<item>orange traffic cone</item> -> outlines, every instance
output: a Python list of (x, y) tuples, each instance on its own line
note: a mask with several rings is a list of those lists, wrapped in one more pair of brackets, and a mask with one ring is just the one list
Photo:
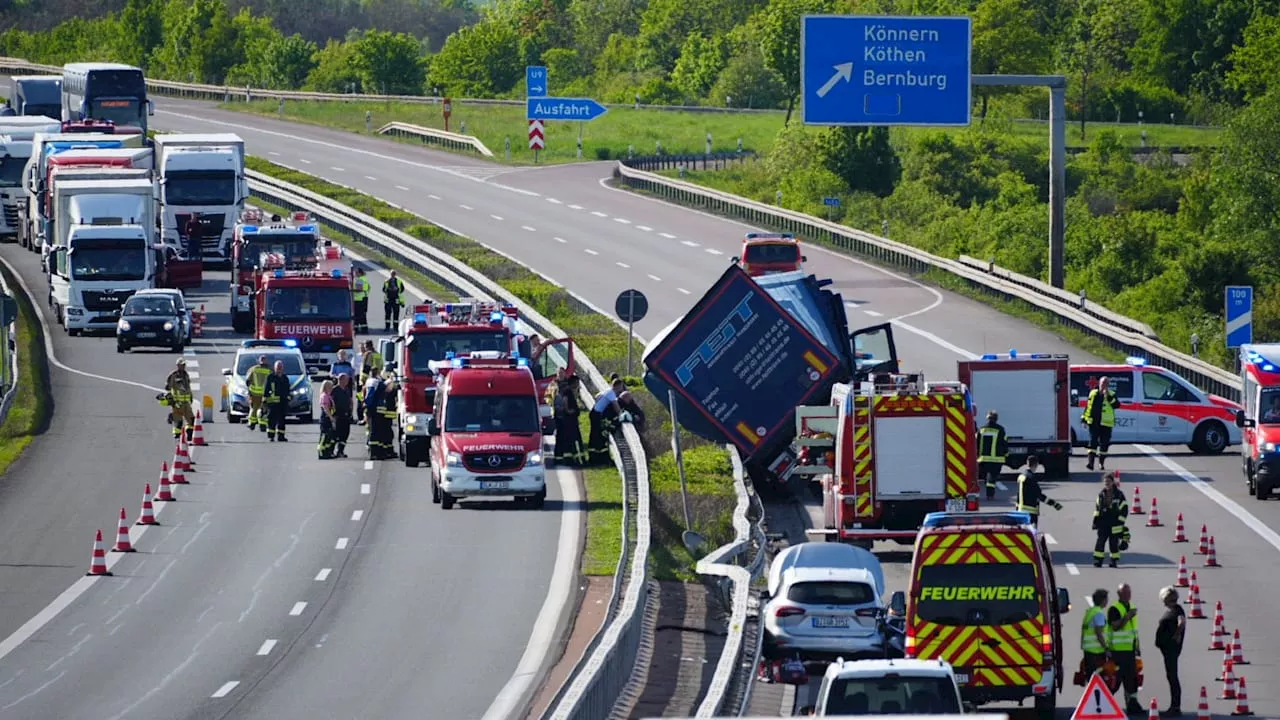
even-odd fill
[(196, 446), (206, 446), (207, 444), (203, 434), (203, 414), (202, 409), (196, 411), (192, 444)]
[(111, 576), (112, 574), (108, 569), (106, 563), (106, 553), (103, 541), (103, 534), (101, 529), (98, 529), (93, 549), (93, 553), (90, 568), (86, 575), (94, 575)]
[(126, 509), (122, 507), (120, 513), (117, 540), (112, 552), (134, 552), (135, 550), (131, 544), (129, 532), (129, 523), (127, 519), (127, 513)]
[(1188, 540), (1185, 531), (1184, 521), (1182, 513), (1177, 514), (1177, 523), (1176, 523), (1174, 543), (1186, 543)]
[(1222, 650), (1224, 647), (1224, 637), (1225, 631), (1224, 626), (1225, 622), (1222, 605), (1221, 601), (1217, 601), (1213, 621), (1213, 628), (1211, 636), (1211, 643), (1208, 650)]
[(1237, 696), (1237, 702), (1235, 710), (1232, 713), (1233, 716), (1249, 716), (1253, 715), (1248, 706), (1247, 689), (1246, 678), (1243, 676), (1239, 678), (1239, 688)]
[(1206, 555), (1208, 552), (1209, 537), (1207, 528), (1207, 524), (1202, 524), (1201, 532), (1200, 533), (1199, 546), (1196, 554)]
[(168, 463), (163, 463), (159, 484), (159, 490), (155, 498), (156, 501), (163, 502), (175, 501), (176, 499), (172, 492), (169, 476), (169, 472)]
[(1148, 720), (1159, 720), (1160, 717), (1156, 698), (1152, 697), (1150, 701)]
[(1163, 525), (1159, 517), (1158, 506), (1158, 499), (1153, 496), (1151, 503), (1151, 511), (1146, 524), (1146, 527), (1162, 527)]
[(1204, 565), (1206, 567), (1221, 567), (1216, 558), (1215, 537), (1210, 535), (1209, 542), (1208, 553)]
[(1232, 659), (1232, 639), (1228, 636), (1225, 643), (1222, 665), (1222, 669), (1217, 680), (1221, 682), (1225, 682), (1226, 678), (1230, 672), (1233, 666)]
[(1188, 575), (1188, 571), (1186, 563), (1186, 557), (1185, 556), (1181, 556), (1178, 564), (1175, 582), (1175, 587), (1186, 587), (1190, 586)]
[(1207, 692), (1207, 688), (1202, 685), (1197, 711), (1197, 720), (1211, 720), (1211, 715), (1208, 703)]
[(1239, 629), (1235, 629), (1232, 644), (1233, 651), (1232, 656), (1232, 660), (1233, 666), (1238, 666), (1250, 664), (1245, 658), (1243, 654), (1241, 636)]
[(1199, 586), (1193, 583), (1191, 587), (1189, 598), (1190, 609), (1188, 615), (1188, 619), (1206, 619), (1207, 617), (1203, 610)]
[(152, 489), (148, 482), (145, 486), (140, 519), (135, 523), (138, 525), (159, 525), (154, 512), (154, 508), (152, 500)]
[(1222, 693), (1219, 695), (1219, 699), (1237, 699), (1236, 688), (1236, 681), (1231, 663), (1227, 663), (1224, 672)]
[(171, 480), (171, 484), (189, 484), (185, 477), (185, 473), (183, 468), (180, 464), (182, 459), (180, 455), (175, 457)]
[(1141, 515), (1146, 513), (1142, 508), (1140, 493), (1140, 486), (1135, 486), (1133, 494), (1133, 500), (1130, 512), (1131, 515)]
[(196, 464), (190, 442), (185, 433), (180, 437), (179, 448), (184, 460), (184, 470), (188, 472), (194, 472)]

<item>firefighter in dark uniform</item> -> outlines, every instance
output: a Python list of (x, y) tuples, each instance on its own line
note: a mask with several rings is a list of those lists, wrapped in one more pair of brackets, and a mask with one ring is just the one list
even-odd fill
[(332, 391), (333, 405), (334, 438), (336, 443), (334, 457), (339, 458), (346, 458), (345, 448), (348, 441), (352, 422), (353, 394), (351, 376), (345, 372), (338, 375), (337, 384)]
[(1112, 432), (1115, 424), (1115, 411), (1121, 405), (1115, 392), (1110, 390), (1108, 377), (1104, 376), (1099, 379), (1098, 387), (1090, 391), (1081, 422), (1088, 426), (1089, 438), (1087, 468), (1093, 470), (1096, 454), (1100, 469), (1105, 469), (1106, 455), (1111, 443)]
[(580, 380), (576, 374), (570, 374), (564, 369), (560, 369), (553, 387), (552, 407), (555, 424), (555, 441), (554, 460), (565, 465), (579, 465), (584, 462), (581, 433), (579, 422), (581, 411)]
[(607, 464), (610, 459), (608, 440), (609, 435), (616, 426), (621, 413), (617, 398), (625, 389), (625, 384), (619, 379), (613, 379), (611, 387), (597, 396), (589, 415), (590, 422), (587, 464), (594, 466)]
[(1045, 495), (1036, 477), (1036, 472), (1039, 466), (1038, 458), (1034, 455), (1027, 457), (1027, 467), (1018, 477), (1018, 490), (1017, 511), (1031, 514), (1032, 524), (1038, 527), (1038, 519), (1040, 507), (1042, 502), (1059, 511), (1063, 508), (1061, 504)]
[[(1126, 524), (1129, 513), (1129, 508), (1123, 493), (1117, 485), (1114, 471), (1104, 476), (1104, 486), (1097, 498), (1092, 526), (1097, 537), (1093, 554), (1093, 563), (1095, 567), (1101, 567), (1104, 559), (1109, 556), (1109, 567), (1117, 567), (1122, 551), (1128, 549), (1129, 531)], [(1104, 555), (1104, 548), (1109, 552)]]
[(398, 414), (397, 409), (396, 383), (393, 375), (386, 373), (373, 388), (368, 399), (366, 411), (369, 428), (369, 451), (371, 460), (385, 460), (398, 458), (395, 446), (395, 425)]
[(392, 270), (383, 285), (385, 330), (391, 330), (399, 323), (401, 308), (404, 304), (405, 284), (397, 277), (396, 272)]
[(274, 370), (267, 380), (263, 401), (267, 411), (267, 436), (269, 441), (288, 442), (285, 433), (285, 424), (291, 390), (289, 378), (285, 373), (283, 361), (277, 361), (274, 365)]
[(978, 432), (978, 454), (979, 472), (985, 483), (986, 499), (993, 500), (996, 490), (996, 484), (1007, 458), (1007, 437), (1005, 429), (998, 422), (998, 414), (994, 409), (987, 413), (987, 422)]

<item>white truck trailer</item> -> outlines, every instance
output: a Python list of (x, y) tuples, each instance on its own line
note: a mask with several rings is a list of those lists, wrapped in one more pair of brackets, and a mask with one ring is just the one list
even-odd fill
[(32, 141), (37, 133), (52, 133), (60, 131), (60, 122), (41, 116), (0, 117), (0, 238), (9, 240), (18, 238), (22, 224), (23, 208), (26, 199), (22, 184), (23, 172), (32, 154)]
[[(161, 182), (161, 212), (162, 236), (166, 245), (183, 245), (189, 257), (202, 257), (207, 264), (225, 265), (231, 261), (231, 249), (235, 225), (249, 195), (245, 169), (245, 141), (234, 133), (215, 134), (179, 134), (155, 136), (156, 166)], [(187, 237), (193, 215), (197, 221), (196, 238)]]

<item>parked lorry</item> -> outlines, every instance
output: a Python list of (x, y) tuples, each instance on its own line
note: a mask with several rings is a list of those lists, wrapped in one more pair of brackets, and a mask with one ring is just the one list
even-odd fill
[(38, 116), (0, 117), (0, 238), (20, 239), (26, 198), (22, 185), (23, 173), (32, 153), (34, 137), (40, 133), (57, 132), (61, 124), (49, 118)]
[[(157, 158), (156, 165), (161, 181), (161, 209), (162, 233), (166, 244), (178, 244), (181, 237), (190, 255), (202, 257), (206, 263), (225, 265), (231, 262), (235, 225), (249, 194), (245, 170), (245, 141), (236, 134), (218, 134), (187, 134), (155, 135), (154, 142)], [(189, 220), (193, 215), (197, 218), (199, 230), (196, 238), (187, 238)]]
[(55, 120), (61, 120), (61, 100), (62, 80), (61, 76), (11, 76), (12, 93), (5, 104), (19, 116), (44, 117)]
[(27, 200), (25, 246), (35, 251), (43, 246), (46, 226), (50, 219), (43, 209), (50, 202), (48, 198), (49, 188), (47, 183), (49, 160), (55, 155), (75, 149), (106, 149), (130, 147), (142, 148), (141, 136), (120, 136), (92, 133), (38, 133), (33, 137), (31, 155), (23, 172), (23, 183)]
[(996, 411), (1007, 435), (1008, 451), (1005, 465), (1020, 469), (1029, 455), (1037, 456), (1048, 478), (1068, 478), (1071, 447), (1070, 411), (1071, 407), (1069, 358), (1064, 354), (1035, 353), (1023, 355), (1012, 349), (1008, 354), (987, 354), (976, 360), (963, 360), (958, 362), (958, 379), (968, 387), (980, 421), (988, 411)]
[(674, 392), (677, 416), (683, 428), (715, 442), (735, 444), (758, 487), (787, 482), (795, 467), (798, 452), (793, 447), (796, 407), (827, 401), (835, 384), (864, 379), (872, 373), (897, 372), (897, 357), (889, 324), (849, 332), (842, 296), (824, 288), (831, 283), (797, 271), (753, 277), (732, 265), (688, 313), (657, 335), (645, 350), (645, 384), (659, 400), (669, 405), (669, 390)]
[(869, 548), (875, 540), (894, 540), (901, 544), (911, 544), (926, 515), (932, 512), (974, 512), (979, 510), (974, 411), (966, 386), (958, 382), (926, 382), (922, 373), (904, 374), (875, 374), (868, 382), (835, 384), (827, 406), (803, 406), (796, 408), (796, 443), (824, 451), (819, 456), (835, 460), (829, 465), (817, 464), (803, 469), (807, 474), (818, 473), (823, 499), (823, 526), (808, 533)]

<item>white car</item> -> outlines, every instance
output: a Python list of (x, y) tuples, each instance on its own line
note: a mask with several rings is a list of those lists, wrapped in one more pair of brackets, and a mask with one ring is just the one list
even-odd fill
[(231, 424), (238, 423), (249, 415), (250, 408), (246, 377), (250, 369), (257, 364), (259, 356), (265, 356), (269, 367), (278, 361), (284, 362), (284, 372), (289, 378), (291, 393), (287, 413), (303, 423), (314, 422), (314, 407), (311, 382), (302, 354), (293, 340), (243, 340), (241, 348), (237, 351), (233, 368), (223, 368), (227, 421)]
[(190, 345), (193, 337), (193, 319), (191, 311), (182, 292), (176, 289), (158, 288), (138, 290), (133, 296), (162, 296), (172, 299), (183, 320), (182, 332), (184, 339), (184, 345)]
[(965, 709), (952, 666), (943, 660), (902, 659), (846, 661), (842, 659), (829, 665), (822, 679), (815, 705), (805, 709), (816, 716), (889, 715), (926, 715), (939, 716), (964, 714)]

